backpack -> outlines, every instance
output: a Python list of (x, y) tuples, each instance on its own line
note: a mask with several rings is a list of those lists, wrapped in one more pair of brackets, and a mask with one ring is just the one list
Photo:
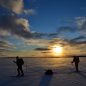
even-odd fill
[(21, 57), (20, 60), (21, 65), (25, 64), (24, 63), (23, 59)]
[(49, 70), (46, 70), (45, 75), (53, 75), (53, 71), (51, 69), (47, 69)]

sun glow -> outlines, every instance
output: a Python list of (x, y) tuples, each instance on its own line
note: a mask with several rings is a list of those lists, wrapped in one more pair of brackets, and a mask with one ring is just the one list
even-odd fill
[(54, 46), (52, 50), (53, 50), (54, 55), (60, 56), (61, 54), (62, 56), (62, 47), (60, 46)]

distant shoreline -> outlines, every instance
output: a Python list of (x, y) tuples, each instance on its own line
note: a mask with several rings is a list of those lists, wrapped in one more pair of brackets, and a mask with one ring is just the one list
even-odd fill
[[(73, 56), (66, 56), (64, 57), (20, 57), (23, 58), (73, 58)], [(17, 58), (15, 57), (0, 57), (0, 59), (3, 58)], [(81, 58), (86, 58), (86, 56), (78, 56)]]

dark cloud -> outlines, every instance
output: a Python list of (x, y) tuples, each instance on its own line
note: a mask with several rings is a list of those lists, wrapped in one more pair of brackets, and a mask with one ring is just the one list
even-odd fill
[(71, 32), (72, 33), (77, 31), (77, 29), (73, 27), (63, 26), (65, 27), (61, 27), (57, 29), (57, 35), (59, 35), (63, 32), (64, 33)]
[(84, 35), (86, 36), (86, 16), (82, 16), (84, 17), (77, 17), (75, 18), (78, 30)]
[(30, 25), (29, 20), (28, 20), (24, 18), (19, 18), (17, 14), (15, 13), (21, 12), (19, 11), (23, 9), (21, 8), (23, 4), (22, 5), (23, 1), (24, 0), (0, 0), (0, 10), (1, 8), (0, 13), (1, 11), (0, 18), (0, 31), (3, 30), (2, 35), (4, 32), (5, 31), (6, 31), (12, 34), (12, 35), (16, 35), (21, 37), (29, 39), (27, 38), (39, 38), (43, 36), (44, 34), (43, 33), (35, 32), (31, 32), (29, 26), (30, 28)]
[(47, 37), (54, 38), (64, 35), (62, 36), (65, 37), (65, 34), (68, 33), (74, 33), (78, 31), (78, 29), (73, 27), (66, 26), (62, 26), (62, 27), (57, 28), (55, 33), (46, 34), (49, 36)]
[(17, 48), (12, 44), (6, 41), (0, 41), (0, 57), (10, 55), (8, 53), (12, 51), (12, 49), (13, 49)]
[(16, 16), (8, 15), (1, 15), (0, 18), (0, 29), (7, 30), (9, 31), (10, 30), (14, 28), (15, 24)]
[(10, 43), (6, 41), (0, 41), (0, 49), (7, 49), (14, 48), (14, 46)]
[(35, 48), (35, 50), (40, 51), (47, 51), (51, 49), (46, 48)]
[(63, 47), (64, 46), (69, 45), (69, 41), (64, 39), (56, 38), (52, 40), (48, 43), (51, 45), (55, 44), (53, 45), (59, 45)]
[(40, 53), (46, 53), (44, 54), (50, 53), (52, 52), (42, 52)]
[(74, 42), (79, 41), (86, 40), (86, 37), (84, 36), (81, 36), (77, 37), (71, 40), (72, 41), (76, 41)]
[(42, 37), (47, 36), (47, 34), (46, 33), (38, 32), (31, 32), (31, 33), (33, 36), (33, 38), (44, 38)]
[(29, 28), (29, 23), (27, 19), (19, 18), (17, 18), (17, 15), (13, 14), (15, 15), (10, 14), (8, 15), (0, 15), (0, 30), (3, 30), (4, 32), (4, 30), (9, 32), (13, 35), (15, 35), (26, 38), (39, 38), (43, 36), (45, 34), (43, 33), (35, 32), (31, 32)]
[[(58, 28), (56, 32), (54, 33), (44, 33), (38, 32), (34, 31), (36, 32), (31, 32), (30, 29), (30, 25), (29, 20), (22, 18), (18, 18), (18, 16), (13, 12), (15, 11), (11, 12), (13, 11), (9, 11), (9, 9), (4, 8), (4, 11), (5, 15), (0, 15), (0, 30), (4, 30), (9, 32), (13, 35), (16, 35), (20, 37), (27, 38), (25, 39), (32, 38), (44, 38), (42, 37), (47, 38), (52, 38), (59, 37), (59, 35), (63, 35), (60, 33), (64, 33), (71, 32), (72, 33), (78, 31), (77, 28), (69, 27), (66, 26)], [(83, 24), (84, 29), (85, 28), (85, 24)], [(1, 1), (4, 3), (2, 0)], [(6, 9), (6, 14), (5, 12)], [(68, 35), (67, 37), (69, 37)], [(8, 11), (10, 12), (7, 12)]]
[(86, 37), (84, 36), (80, 36), (78, 37), (77, 37), (69, 41), (69, 42), (71, 45), (75, 45), (86, 44)]
[(7, 52), (11, 51), (10, 50), (6, 49), (0, 49), (0, 53)]
[(86, 21), (84, 22), (83, 23), (81, 29), (82, 30), (86, 32)]
[(29, 38), (27, 37), (31, 37), (31, 33), (28, 31), (23, 30), (25, 29), (23, 25), (21, 24), (17, 24), (16, 20), (17, 20), (16, 16), (15, 15), (11, 16), (13, 15), (4, 15), (0, 16), (0, 28), (1, 30), (5, 30), (12, 33), (12, 34), (21, 36)]
[(58, 33), (51, 33), (47, 35), (49, 36), (47, 37), (52, 37), (53, 38), (57, 37)]

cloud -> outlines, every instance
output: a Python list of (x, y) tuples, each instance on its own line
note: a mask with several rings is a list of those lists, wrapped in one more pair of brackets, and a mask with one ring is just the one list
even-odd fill
[[(66, 55), (75, 55), (79, 54), (77, 55), (81, 54), (85, 54), (86, 48), (85, 49), (86, 43), (86, 41), (80, 41), (78, 37), (77, 39), (76, 37), (75, 41), (62, 39), (58, 38), (55, 38), (49, 41), (48, 42), (47, 46), (45, 42), (44, 41), (44, 45), (46, 45), (46, 48), (45, 46), (41, 46), (37, 48), (33, 49), (36, 51), (40, 51), (41, 53), (48, 54), (50, 55), (52, 52), (53, 45), (54, 46), (61, 46), (63, 49), (63, 54)], [(81, 39), (83, 38), (81, 37), (79, 38)], [(79, 40), (79, 41), (78, 42), (78, 40)], [(39, 43), (39, 45), (40, 45), (40, 44)]]
[(4, 52), (4, 49), (6, 51), (10, 51), (11, 49), (15, 49), (15, 46), (12, 44), (6, 41), (0, 41), (0, 51)]
[[(13, 34), (11, 35), (16, 35), (20, 37), (27, 38), (25, 39), (32, 38), (43, 38), (41, 37), (50, 38), (59, 37), (59, 35), (63, 35), (60, 33), (64, 33), (65, 36), (65, 33), (70, 32), (71, 32), (71, 33), (76, 31), (76, 28), (70, 27), (65, 27), (65, 26), (58, 28), (56, 33), (46, 33), (38, 32), (34, 31), (34, 32), (30, 30), (30, 23), (28, 19), (22, 18), (18, 18), (18, 17), (14, 12), (13, 14), (14, 10), (13, 12), (9, 12), (9, 14), (10, 15), (1, 15), (0, 18), (0, 30), (4, 30), (4, 32), (9, 31), (7, 32)], [(14, 8), (14, 4), (18, 3), (16, 2), (20, 3), (20, 2), (23, 3), (23, 0), (22, 0), (19, 2), (19, 0), (13, 0), (15, 1), (8, 0), (8, 3), (7, 0), (5, 1), (6, 0), (1, 0), (1, 5), (2, 5), (7, 2), (6, 7), (8, 7), (9, 9), (7, 9), (5, 9), (9, 11), (9, 10), (11, 8), (10, 5), (10, 4), (13, 5)], [(25, 14), (29, 13), (30, 14), (34, 14), (35, 12), (35, 10), (33, 9), (29, 9), (27, 10), (23, 10), (27, 13)], [(19, 8), (21, 9), (21, 5)], [(16, 9), (16, 4), (15, 7)]]
[(77, 23), (78, 28), (84, 30), (82, 29), (86, 29), (86, 17), (76, 17), (75, 19), (76, 21), (76, 25)]
[(29, 10), (24, 10), (24, 13), (27, 15), (35, 15), (36, 13), (35, 9), (27, 9)]
[(70, 40), (74, 42), (79, 41), (86, 40), (86, 37), (84, 36), (81, 36), (77, 37), (73, 39)]
[(45, 48), (35, 48), (36, 51), (49, 51), (51, 49)]
[[(63, 47), (72, 47), (70, 48), (74, 47), (85, 45), (86, 45), (86, 37), (83, 37), (81, 36), (70, 40), (68, 40), (57, 38), (54, 39), (49, 42), (50, 44), (48, 45), (58, 45), (59, 47), (59, 45)], [(83, 39), (83, 40), (82, 41), (82, 39)], [(86, 46), (84, 46), (84, 47), (85, 47)]]
[(4, 33), (1, 33), (2, 35), (5, 34), (3, 35), (7, 34), (5, 35), (9, 34), (10, 36), (10, 32), (13, 36), (14, 35), (25, 38), (29, 39), (30, 38), (39, 38), (45, 35), (46, 34), (34, 31), (30, 31), (30, 24), (29, 19), (27, 19), (20, 17), (19, 19), (18, 14), (17, 16), (14, 12), (10, 11), (8, 10), (10, 9), (6, 9), (2, 7), (2, 10), (4, 10), (4, 16), (3, 13), (0, 15), (0, 31)]
[[(53, 45), (51, 46), (55, 45), (59, 46), (60, 45), (63, 49), (63, 54), (66, 55), (78, 55), (76, 54), (81, 55), (85, 55), (86, 53), (86, 46), (85, 48), (86, 44), (86, 40), (85, 37), (77, 37), (72, 40), (68, 40), (58, 39), (53, 39), (50, 43), (50, 45)], [(83, 39), (83, 40), (82, 41), (82, 39)]]
[[(0, 15), (0, 31), (4, 32), (1, 34), (3, 35), (7, 34), (5, 35), (12, 35), (10, 34), (14, 35), (28, 39), (31, 38), (40, 38), (46, 34), (42, 33), (34, 31), (35, 32), (31, 31), (30, 30), (30, 24), (29, 19), (26, 19), (18, 16), (16, 13), (19, 13), (22, 12), (20, 11), (25, 9), (22, 9), (23, 7), (23, 0), (0, 0), (1, 9), (3, 9), (1, 11), (3, 10)], [(35, 13), (35, 10), (33, 9), (29, 9), (24, 11), (27, 13), (28, 13), (32, 14)], [(4, 11), (4, 16), (3, 14)]]
[(52, 53), (48, 51), (42, 51), (41, 53), (47, 54), (45, 53)]
[(0, 29), (0, 38), (4, 38), (11, 35), (10, 34), (8, 31)]
[(86, 16), (82, 16), (84, 17), (76, 17), (75, 20), (77, 27), (77, 29), (80, 33), (81, 34), (85, 36), (86, 36)]
[(16, 45), (15, 47), (12, 43), (8, 42), (10, 41), (0, 40), (0, 57), (6, 57), (11, 55), (11, 57), (14, 53), (16, 48)]
[[(76, 17), (73, 19), (71, 19), (72, 21), (71, 25), (65, 26), (66, 25), (62, 26), (59, 26), (61, 27), (57, 28), (55, 33), (48, 34), (48, 37), (56, 38), (57, 37), (58, 38), (69, 39), (69, 40), (77, 37), (83, 35), (81, 36), (86, 36), (86, 17), (84, 16), (82, 17)], [(74, 35), (73, 36), (73, 34), (74, 34)]]
[[(28, 25), (27, 24), (27, 20), (23, 19), (17, 19), (15, 15), (4, 15), (0, 16), (0, 30), (4, 30), (9, 32), (15, 35), (23, 36), (23, 37), (27, 36), (27, 37), (31, 36), (30, 32), (28, 31), (27, 30), (27, 26), (30, 26)], [(29, 23), (28, 22), (28, 24), (29, 24)]]
[(64, 31), (67, 32), (72, 32), (76, 31), (76, 28), (71, 27), (67, 26), (63, 26), (63, 27), (58, 28), (57, 32), (59, 33), (63, 31), (64, 33)]
[(20, 19), (16, 19), (16, 24), (20, 26), (21, 26), (21, 29), (23, 26), (24, 31), (30, 31), (30, 27), (29, 22), (27, 19), (21, 18)]
[(4, 15), (0, 16), (0, 30), (4, 30), (10, 32), (13, 36), (13, 34), (21, 37), (29, 39), (27, 38), (39, 38), (44, 35), (43, 33), (35, 32), (31, 32), (29, 27), (30, 27), (29, 21), (27, 19), (21, 18), (17, 18), (17, 16), (15, 15)]
[(54, 32), (56, 33), (52, 33), (46, 34), (49, 36), (47, 37), (54, 38), (58, 36), (58, 33)]
[(0, 5), (9, 9), (10, 10), (11, 10), (16, 13), (18, 14), (22, 12), (23, 8), (23, 3), (24, 5), (23, 0), (0, 0)]
[(49, 45), (49, 40), (45, 39), (32, 39), (26, 40), (28, 39), (23, 39), (23, 40), (26, 44), (27, 45), (31, 45), (29, 46), (34, 45), (41, 47), (45, 47)]
[[(50, 37), (51, 38), (64, 38), (62, 39), (66, 38), (66, 39), (70, 38), (71, 34), (78, 33), (78, 32), (77, 28), (69, 26), (62, 26), (58, 28), (57, 27), (56, 32), (47, 34), (46, 36)], [(69, 35), (69, 36), (68, 37), (68, 35)]]
[(52, 39), (49, 43), (49, 48), (53, 48), (53, 46), (60, 46), (64, 48), (68, 48), (71, 47), (71, 42), (70, 44), (69, 40), (62, 39), (58, 38), (56, 38)]

